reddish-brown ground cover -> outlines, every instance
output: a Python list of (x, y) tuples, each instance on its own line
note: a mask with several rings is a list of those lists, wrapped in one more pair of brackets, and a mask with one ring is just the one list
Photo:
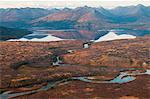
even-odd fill
[(146, 68), (150, 68), (149, 66), (149, 62), (150, 58), (149, 56), (150, 48), (149, 50), (150, 45), (149, 40), (150, 42), (150, 37), (140, 37), (142, 38), (138, 38), (129, 40), (119, 40), (103, 42), (95, 43), (91, 45), (91, 48), (82, 50), (79, 50), (74, 53), (69, 53), (64, 55), (64, 61), (69, 64), (78, 64), (87, 65), (100, 66), (104, 66), (121, 67), (131, 67)]
[(102, 84), (87, 83), (79, 81), (71, 81), (70, 83), (63, 85), (57, 86), (52, 89), (47, 90), (49, 91), (44, 91), (29, 95), (27, 95), (16, 98), (14, 99), (71, 99), (69, 98), (74, 99), (119, 99), (117, 98), (124, 99), (122, 98), (129, 99), (149, 99), (150, 97), (150, 80), (150, 76), (146, 75), (142, 75), (144, 76), (138, 76), (136, 80), (128, 83), (122, 84), (106, 84), (100, 83)]
[[(149, 41), (150, 37), (143, 37), (130, 40), (121, 40), (111, 41), (105, 42), (93, 43), (90, 48), (86, 49), (82, 49), (83, 41), (72, 40), (68, 40), (56, 42), (0, 42), (0, 80), (1, 78), (0, 87), (0, 91), (13, 90), (14, 92), (31, 90), (39, 88), (47, 83), (47, 81), (54, 81), (60, 79), (68, 78), (74, 76), (91, 76), (98, 75), (103, 77), (101, 78), (105, 80), (108, 79), (113, 79), (119, 72), (125, 68), (127, 69), (133, 67), (140, 69), (145, 69), (149, 68), (149, 50), (150, 52), (149, 45), (150, 47)], [(149, 96), (149, 76), (138, 76), (136, 80), (132, 82), (124, 84), (99, 84), (87, 83), (79, 81), (72, 81), (66, 85), (57, 86), (53, 89), (49, 89), (48, 91), (43, 91), (32, 95), (22, 96), (20, 98), (38, 99), (45, 98), (45, 99), (50, 98), (54, 99), (63, 98), (94, 98), (99, 97), (106, 98), (110, 98), (114, 97), (114, 99), (119, 98), (129, 98), (133, 97), (148, 98)], [(52, 62), (56, 59), (56, 56), (60, 56), (65, 64), (61, 66), (52, 66)], [(34, 86), (30, 88), (25, 88), (30, 85)], [(71, 54), (68, 50), (74, 50)]]

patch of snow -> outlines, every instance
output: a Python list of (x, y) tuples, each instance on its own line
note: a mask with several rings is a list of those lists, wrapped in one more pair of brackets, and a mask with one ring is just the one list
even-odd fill
[(60, 38), (50, 35), (47, 36), (42, 38), (36, 38), (28, 39), (24, 38), (16, 39), (11, 39), (7, 41), (44, 41), (42, 42), (51, 41), (56, 41), (65, 40)]
[(146, 70), (145, 74), (150, 75), (150, 70)]
[(25, 38), (21, 38), (19, 39), (10, 39), (6, 41), (27, 41), (29, 40)]
[(89, 44), (84, 44), (84, 48), (89, 48)]
[(61, 61), (59, 56), (56, 57), (56, 62), (51, 63), (55, 66), (61, 65), (59, 64), (63, 62)]
[(101, 37), (97, 40), (95, 40), (95, 42), (108, 41), (120, 39), (132, 39), (136, 38), (136, 36), (125, 34), (119, 35), (118, 36), (115, 32), (111, 31), (109, 33)]
[(70, 53), (73, 53), (73, 50), (69, 50), (66, 52)]

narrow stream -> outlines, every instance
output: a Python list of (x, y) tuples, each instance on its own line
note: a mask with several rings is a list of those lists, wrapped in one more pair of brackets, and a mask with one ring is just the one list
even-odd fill
[[(11, 91), (3, 92), (5, 93), (0, 94), (0, 99), (9, 99), (10, 98), (19, 96), (24, 95), (36, 93), (36, 92), (45, 91), (51, 88), (52, 88), (57, 85), (61, 83), (68, 82), (66, 81), (69, 79), (66, 79), (62, 80), (54, 82), (50, 82), (45, 86), (41, 87), (41, 88), (36, 90), (25, 92), (15, 93), (11, 93)], [(67, 84), (68, 83), (66, 83), (66, 84)]]
[(95, 77), (74, 77), (71, 79), (78, 80), (91, 83), (116, 83), (121, 84), (126, 83), (132, 81), (136, 79), (137, 78), (133, 76), (148, 74), (146, 75), (150, 75), (150, 70), (146, 70), (146, 72), (144, 73), (138, 73), (140, 72), (132, 73), (120, 72), (120, 73), (117, 77), (113, 79), (108, 81), (104, 81), (100, 80)]
[(58, 84), (65, 83), (63, 84), (68, 84), (69, 81), (74, 80), (78, 80), (89, 83), (117, 83), (121, 84), (126, 83), (132, 81), (136, 79), (137, 78), (133, 76), (140, 75), (141, 75), (145, 74), (150, 75), (150, 70), (146, 70), (146, 72), (144, 73), (138, 73), (138, 72), (136, 73), (132, 73), (120, 72), (120, 74), (115, 78), (109, 81), (96, 80), (94, 80), (98, 78), (94, 77), (73, 77), (69, 79), (70, 78), (61, 80), (60, 81), (50, 82), (45, 86), (44, 86), (39, 89), (31, 91), (25, 92), (15, 93), (11, 93), (11, 91), (3, 92), (5, 93), (0, 94), (0, 99), (8, 99), (10, 98), (19, 96), (24, 95), (31, 94), (42, 91), (45, 91), (58, 85)]
[(128, 77), (126, 73), (123, 73), (121, 74), (112, 80), (108, 81), (103, 81), (99, 80), (95, 77), (91, 78), (92, 77), (74, 77), (73, 79), (82, 81), (92, 83), (119, 83), (120, 84), (129, 82), (135, 80), (136, 78), (128, 75)]

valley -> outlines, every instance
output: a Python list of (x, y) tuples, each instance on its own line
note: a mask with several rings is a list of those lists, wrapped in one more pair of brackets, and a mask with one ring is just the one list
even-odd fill
[(0, 8), (0, 99), (72, 99), (70, 98), (77, 99), (150, 99), (150, 31), (150, 6), (146, 6), (141, 4), (137, 5), (127, 6), (121, 6), (111, 9), (100, 7), (83, 6), (72, 8), (32, 8), (28, 7), (18, 8)]
[[(150, 39), (148, 35), (145, 37), (139, 37), (134, 39), (128, 40), (118, 40), (102, 42), (94, 43), (88, 48), (83, 48), (84, 41), (76, 40), (69, 40), (46, 42), (30, 42), (14, 41), (0, 42), (1, 48), (1, 76), (1, 83), (0, 88), (2, 93), (0, 96), (7, 99), (6, 97), (13, 98), (15, 97), (20, 99), (29, 98), (40, 98), (44, 95), (46, 95), (45, 99), (50, 98), (58, 98), (63, 97), (67, 98), (72, 97), (85, 98), (88, 96), (92, 98), (97, 97), (102, 97), (108, 98), (104, 95), (118, 90), (124, 90), (126, 94), (122, 93), (118, 94), (114, 94), (116, 98), (127, 97), (137, 97), (146, 98), (150, 95), (144, 90), (149, 90), (148, 84), (149, 74), (145, 74), (146, 70), (149, 70), (149, 56), (148, 54), (149, 50), (148, 46), (149, 46), (148, 40)], [(107, 83), (117, 77), (121, 72), (127, 72), (128, 75), (133, 75), (133, 78), (129, 76), (124, 76), (120, 78), (119, 82)], [(145, 83), (147, 87), (140, 87), (143, 88), (139, 91), (135, 91), (136, 87), (143, 78), (143, 83)], [(61, 61), (59, 64), (55, 65), (52, 63), (58, 61), (57, 56), (59, 56)], [(68, 96), (67, 90), (73, 90), (74, 92)], [(97, 90), (99, 93), (102, 88), (104, 92), (100, 94), (94, 92)], [(121, 79), (126, 81), (122, 84), (118, 84), (121, 80)], [(133, 93), (139, 93), (142, 91), (143, 95), (135, 94)], [(110, 85), (115, 87), (111, 90), (106, 90), (111, 88)], [(78, 93), (79, 90), (85, 94)], [(59, 95), (51, 94), (48, 93), (56, 93)], [(103, 83), (93, 83), (98, 81)], [(131, 90), (132, 86), (134, 88), (132, 92)], [(91, 81), (89, 83), (88, 79), (90, 80), (91, 77)], [(79, 88), (76, 89), (77, 84)], [(128, 91), (129, 96), (126, 95)], [(88, 93), (90, 95), (83, 95)], [(101, 89), (96, 89), (96, 87), (100, 88)], [(70, 49), (73, 52), (69, 52)], [(115, 56), (114, 49), (116, 53), (117, 52)], [(141, 75), (137, 74), (141, 72)], [(103, 89), (105, 85), (106, 89)], [(128, 53), (125, 51), (128, 50)], [(128, 88), (129, 85), (131, 88)], [(131, 84), (135, 84), (134, 86)], [(105, 47), (102, 46), (105, 45)]]

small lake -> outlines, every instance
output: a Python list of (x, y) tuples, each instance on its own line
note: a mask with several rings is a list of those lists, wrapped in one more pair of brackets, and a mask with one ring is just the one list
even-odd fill
[(113, 32), (117, 34), (117, 35), (126, 34), (132, 35), (134, 36), (138, 36), (136, 37), (141, 36), (150, 35), (150, 30), (144, 30), (130, 29), (122, 28), (107, 30), (101, 29), (103, 30), (97, 30), (93, 31), (87, 30), (80, 30), (72, 29), (58, 30), (54, 30), (42, 28), (35, 28), (37, 29), (32, 29), (33, 33), (28, 35), (26, 35), (23, 37), (21, 38), (30, 40), (33, 39), (42, 39), (49, 36), (53, 36), (61, 39), (70, 39), (85, 40), (96, 40), (105, 35), (109, 33), (109, 32)]

